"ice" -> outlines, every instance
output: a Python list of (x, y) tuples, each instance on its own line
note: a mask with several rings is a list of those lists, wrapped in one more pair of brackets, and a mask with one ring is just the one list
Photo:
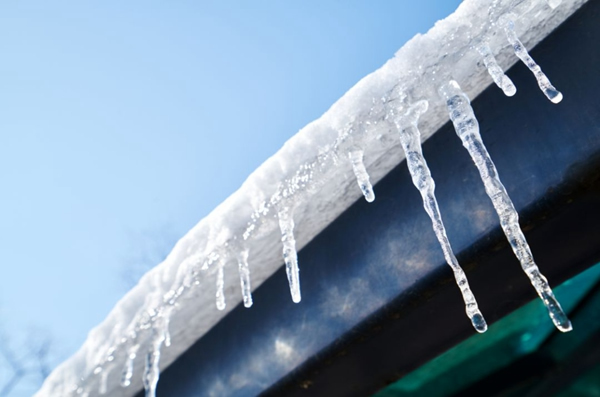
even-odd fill
[(373, 202), (375, 199), (373, 188), (370, 182), (370, 178), (366, 170), (365, 166), (363, 162), (363, 158), (364, 152), (359, 149), (354, 149), (349, 152), (348, 156), (352, 164), (353, 170), (357, 180), (358, 185), (362, 192), (367, 202)]
[(293, 302), (298, 303), (301, 301), (300, 283), (298, 261), (296, 247), (296, 241), (294, 235), (294, 222), (292, 212), (289, 207), (284, 207), (277, 212), (281, 231), (281, 239), (283, 246), (283, 256), (291, 294)]
[(164, 344), (166, 347), (170, 347), (171, 345), (171, 337), (169, 327), (169, 317), (165, 318), (164, 332), (165, 338)]
[(226, 306), (224, 291), (224, 261), (220, 259), (217, 265), (216, 288), (216, 306), (218, 310), (225, 310)]
[(507, 38), (517, 56), (531, 71), (534, 75), (540, 88), (544, 94), (551, 102), (556, 104), (562, 101), (563, 97), (562, 93), (555, 88), (547, 77), (542, 71), (540, 67), (529, 54), (527, 50), (516, 34), (514, 25), (514, 21), (510, 14), (501, 18), (501, 23), (504, 27)]
[[(429, 99), (429, 110), (419, 120), (420, 140), (425, 141), (447, 121), (448, 114), (444, 101), (436, 100), (438, 87), (450, 75), (461, 84), (465, 93), (474, 98), (488, 86), (490, 78), (487, 71), (476, 66), (483, 59), (476, 46), (485, 42), (496, 64), (506, 69), (519, 59), (509, 51), (501, 51), (507, 43), (501, 17), (510, 14), (515, 23), (512, 31), (524, 47), (532, 48), (586, 1), (566, 0), (554, 11), (542, 0), (464, 0), (455, 13), (438, 22), (428, 33), (417, 35), (407, 43), (384, 65), (358, 82), (321, 117), (304, 127), (275, 154), (250, 175), (241, 187), (203, 219), (179, 241), (162, 264), (151, 270), (115, 307), (104, 321), (93, 330), (80, 350), (50, 375), (36, 397), (97, 394), (103, 377), (94, 374), (95, 368), (124, 370), (122, 376), (107, 376), (107, 395), (119, 397), (133, 396), (146, 384), (150, 391), (155, 388), (159, 373), (239, 303), (250, 304), (252, 288), (257, 288), (282, 265), (281, 242), (293, 300), (300, 301), (300, 283), (296, 251), (301, 249), (361, 196), (356, 179), (350, 170), (349, 153), (356, 148), (362, 151), (362, 165), (369, 175), (369, 183), (375, 184), (404, 159), (397, 131), (385, 118), (386, 99), (391, 89), (409, 94), (415, 104), (422, 99)], [(530, 277), (539, 287), (549, 307), (554, 305), (553, 296), (546, 291), (547, 282), (539, 272), (529, 272)], [(241, 277), (224, 277), (225, 266), (236, 266)], [(215, 276), (218, 281), (219, 298), (225, 310), (215, 310)], [(252, 266), (252, 285), (249, 278), (247, 263)], [(169, 348), (160, 349), (169, 339), (173, 339)], [(141, 363), (148, 358), (147, 368)], [(168, 317), (171, 326), (164, 326)]]
[(398, 130), (410, 173), (414, 184), (422, 195), (424, 207), (432, 221), (433, 229), (442, 249), (447, 264), (451, 267), (465, 303), (466, 313), (477, 332), (484, 333), (487, 329), (487, 324), (479, 309), (475, 298), (470, 288), (465, 274), (454, 254), (447, 236), (434, 192), (435, 184), (428, 166), (422, 154), (421, 139), (421, 134), (418, 128), (419, 117), (428, 109), (428, 101), (422, 100), (410, 106), (407, 106), (407, 110), (395, 109), (394, 122)]
[(99, 390), (99, 394), (104, 395), (107, 393), (107, 384), (109, 371), (103, 371), (100, 375), (101, 377)]
[(250, 308), (253, 304), (251, 290), (250, 274), (248, 262), (248, 257), (249, 253), (248, 249), (244, 249), (238, 253), (238, 267), (240, 279), (240, 284), (242, 293), (243, 303), (246, 308)]
[(140, 345), (138, 344), (133, 345), (128, 351), (127, 357), (125, 363), (122, 373), (121, 382), (121, 386), (128, 387), (131, 383), (133, 373), (134, 365), (134, 360), (136, 359), (138, 350), (139, 350)]
[(484, 64), (493, 80), (498, 87), (501, 88), (505, 95), (510, 96), (514, 96), (517, 90), (511, 79), (507, 76), (505, 74), (502, 69), (498, 64), (488, 44), (487, 43), (483, 43), (476, 47), (483, 58)]
[(555, 326), (563, 333), (572, 330), (571, 324), (554, 295), (545, 277), (540, 273), (539, 269), (534, 261), (532, 253), (518, 222), (518, 214), (504, 186), (501, 182), (495, 166), (480, 136), (479, 125), (469, 100), (456, 81), (452, 81), (441, 86), (439, 92), (446, 102), (449, 114), (457, 134), (468, 151), (478, 169), (484, 184), (486, 193), (490, 198), (499, 217), (501, 226), (523, 270), (529, 278), (536, 291), (544, 303)]
[(150, 348), (147, 353), (146, 356), (145, 368), (143, 378), (145, 393), (145, 397), (155, 397), (156, 393), (156, 388), (158, 381), (160, 372), (159, 363), (160, 361), (161, 347), (165, 339), (164, 318), (159, 318), (159, 323), (163, 323), (163, 326), (158, 325), (153, 328), (150, 344)]

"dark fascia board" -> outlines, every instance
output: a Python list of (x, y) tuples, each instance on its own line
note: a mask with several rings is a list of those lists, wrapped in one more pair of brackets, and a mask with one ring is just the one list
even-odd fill
[[(357, 201), (299, 253), (303, 299), (300, 304), (292, 304), (283, 267), (253, 292), (254, 305), (250, 310), (239, 305), (162, 373), (158, 388), (158, 396), (230, 395), (235, 396), (361, 396), (372, 393), (475, 333), (464, 313), (463, 303), (422, 206), (421, 197), (414, 187), (403, 162), (374, 187), (378, 198), (373, 204)], [(520, 91), (510, 99), (492, 85), (472, 102), (481, 126), (482, 136), (521, 217), (521, 223), (540, 268), (554, 286), (600, 260), (600, 80), (598, 74), (600, 61), (600, 0), (591, 0), (530, 52), (566, 98), (557, 106), (546, 100), (528, 69), (519, 63), (507, 72)], [(488, 323), (492, 323), (536, 297), (534, 291), (509, 248), (477, 171), (449, 123), (424, 143), (424, 153), (437, 184), (436, 193), (450, 239)]]

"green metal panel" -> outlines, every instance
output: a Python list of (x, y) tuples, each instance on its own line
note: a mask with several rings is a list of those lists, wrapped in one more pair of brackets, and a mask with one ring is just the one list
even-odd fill
[[(523, 395), (543, 386), (545, 373), (560, 372), (561, 364), (573, 358), (573, 353), (600, 330), (600, 265), (599, 263), (562, 284), (555, 290), (564, 308), (573, 316), (574, 330), (566, 334), (558, 333), (548, 319), (546, 309), (538, 298), (493, 324), (485, 334), (477, 334), (444, 353), (375, 394), (375, 397), (424, 396), (430, 397), (454, 395), (470, 388), (484, 388), (486, 383), (490, 386), (489, 395)], [(591, 393), (600, 389), (600, 365), (588, 372), (576, 375), (580, 379), (573, 379), (572, 386), (562, 384), (563, 396), (580, 395), (600, 395)], [(504, 387), (491, 389), (495, 382), (494, 378), (507, 378)], [(529, 361), (532, 365), (522, 365)]]

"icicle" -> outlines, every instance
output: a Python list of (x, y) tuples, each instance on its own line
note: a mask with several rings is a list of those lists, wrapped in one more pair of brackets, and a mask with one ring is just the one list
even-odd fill
[(130, 386), (133, 373), (134, 364), (134, 360), (135, 360), (137, 356), (137, 352), (139, 349), (140, 345), (136, 344), (129, 349), (127, 357), (122, 374), (121, 381), (121, 386), (124, 387)]
[[(145, 397), (155, 397), (156, 393), (156, 387), (159, 379), (160, 371), (159, 365), (160, 361), (160, 350), (165, 338), (164, 328), (155, 324), (152, 337), (150, 343), (150, 348), (146, 356), (146, 363), (143, 378), (143, 382), (145, 390)], [(157, 320), (158, 321), (164, 320), (160, 316)]]
[(352, 150), (348, 153), (358, 185), (360, 188), (367, 202), (373, 202), (375, 199), (373, 188), (370, 182), (370, 179), (363, 162), (363, 150), (357, 149)]
[(114, 346), (110, 347), (107, 353), (107, 357), (106, 360), (108, 362), (112, 362), (114, 359), (114, 354), (116, 350), (116, 348), (117, 347)]
[(171, 337), (169, 328), (170, 318), (166, 318), (165, 321), (165, 327), (164, 331), (165, 339), (164, 344), (166, 347), (170, 347), (171, 345)]
[(481, 138), (478, 123), (468, 98), (462, 91), (456, 81), (451, 81), (440, 88), (439, 93), (446, 101), (450, 117), (457, 133), (476, 165), (483, 180), (486, 192), (492, 201), (500, 219), (501, 226), (516, 256), (519, 260), (524, 271), (549, 311), (549, 315), (557, 328), (563, 332), (571, 331), (572, 327), (570, 322), (553, 293), (546, 279), (540, 272), (534, 261), (530, 248), (518, 223), (518, 215), (513, 204), (500, 180), (495, 166)]
[(217, 264), (217, 276), (216, 285), (217, 289), (216, 294), (216, 305), (218, 310), (224, 310), (226, 307), (224, 292), (224, 259), (220, 258)]
[(169, 328), (170, 322), (171, 314), (175, 306), (165, 306), (161, 315), (162, 319), (162, 323), (159, 324), (164, 335), (164, 344), (167, 348), (171, 346), (171, 337)]
[(418, 126), (419, 116), (428, 109), (428, 101), (420, 101), (410, 107), (406, 113), (394, 120), (400, 134), (401, 143), (405, 153), (409, 170), (414, 184), (422, 195), (424, 208), (431, 219), (434, 231), (443, 251), (447, 264), (451, 267), (465, 303), (465, 310), (476, 331), (482, 333), (487, 330), (487, 324), (479, 309), (475, 298), (470, 288), (465, 274), (454, 254), (447, 236), (434, 192), (435, 184), (422, 153), (421, 136)]
[(294, 223), (291, 211), (288, 207), (283, 207), (278, 213), (279, 224), (282, 236), (283, 250), (283, 254), (292, 300), (296, 303), (301, 301), (300, 283), (298, 261), (296, 249), (296, 242), (294, 236)]
[(127, 358), (122, 375), (121, 382), (121, 386), (123, 387), (127, 387), (131, 384), (131, 380), (133, 373), (133, 368), (135, 356), (134, 354), (133, 358), (130, 354)]
[(562, 0), (546, 0), (547, 4), (553, 9), (557, 8), (562, 2)]
[(509, 97), (515, 95), (517, 90), (511, 79), (507, 76), (505, 74), (502, 69), (498, 64), (490, 48), (487, 43), (482, 43), (477, 49), (483, 58), (483, 62), (496, 85), (503, 90), (504, 94)]
[(99, 390), (99, 394), (103, 395), (106, 394), (107, 390), (107, 384), (108, 376), (110, 371), (108, 370), (104, 370), (106, 371), (102, 371), (101, 376)]
[(531, 70), (535, 77), (541, 90), (551, 102), (556, 104), (562, 101), (563, 97), (562, 93), (553, 86), (547, 77), (542, 71), (540, 67), (529, 54), (525, 47), (519, 39), (514, 29), (514, 21), (505, 17), (501, 22), (504, 26), (507, 38), (515, 53), (526, 66)]
[(251, 307), (253, 303), (252, 299), (250, 278), (250, 274), (248, 262), (248, 249), (243, 249), (238, 255), (238, 267), (242, 294), (244, 306), (247, 308)]

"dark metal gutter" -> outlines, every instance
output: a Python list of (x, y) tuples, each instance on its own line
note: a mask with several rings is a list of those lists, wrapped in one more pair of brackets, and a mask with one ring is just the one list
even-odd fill
[[(299, 305), (291, 303), (284, 269), (278, 271), (254, 292), (254, 306), (250, 309), (238, 306), (161, 374), (158, 396), (232, 395), (237, 396), (363, 396), (374, 392), (475, 333), (464, 312), (462, 299), (436, 240), (418, 194), (413, 186), (404, 162), (375, 186), (377, 200), (371, 205), (360, 199), (299, 253), (303, 299)], [(600, 0), (591, 0), (530, 52), (566, 98), (557, 106), (546, 100), (528, 69), (519, 63), (507, 72), (519, 89), (515, 97), (507, 99), (497, 87), (489, 87), (473, 103), (485, 141), (507, 189), (521, 215), (521, 222), (540, 268), (554, 286), (600, 261), (600, 50)], [(437, 184), (436, 191), (449, 236), (488, 322), (496, 321), (536, 296), (501, 232), (498, 221), (475, 168), (449, 123), (424, 144), (424, 153)]]

